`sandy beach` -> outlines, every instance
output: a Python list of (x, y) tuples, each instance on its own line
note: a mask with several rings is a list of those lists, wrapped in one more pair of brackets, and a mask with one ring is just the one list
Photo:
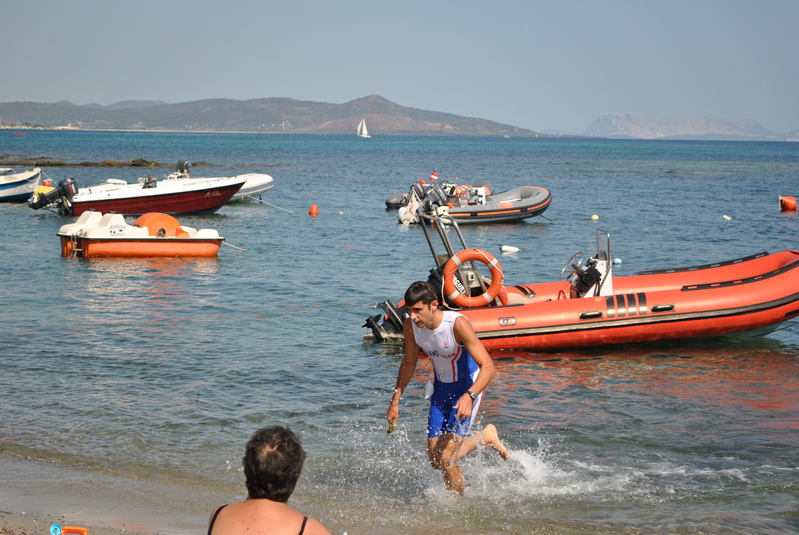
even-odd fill
[[(51, 524), (56, 523), (62, 524), (60, 519), (48, 515), (44, 515), (40, 518), (36, 517), (21, 516), (0, 512), (0, 535), (48, 535)], [(88, 528), (92, 535), (118, 535), (125, 532), (125, 530), (117, 530), (106, 528), (92, 527)]]
[[(96, 471), (83, 467), (0, 453), (0, 525), (4, 530), (1, 535), (49, 535), (49, 528), (52, 523), (88, 528), (91, 535), (105, 535), (126, 533), (184, 535), (205, 533), (210, 510), (224, 501), (226, 493), (195, 486), (180, 485)], [(236, 496), (227, 496), (228, 500), (240, 499)]]

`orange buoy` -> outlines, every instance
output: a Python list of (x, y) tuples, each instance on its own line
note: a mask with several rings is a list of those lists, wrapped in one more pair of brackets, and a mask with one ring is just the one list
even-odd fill
[(795, 197), (791, 196), (779, 196), (780, 208), (781, 211), (796, 211), (797, 207), (797, 202)]
[(309, 210), (309, 214), (312, 216), (317, 216), (319, 213), (319, 209), (317, 205), (313, 203)]

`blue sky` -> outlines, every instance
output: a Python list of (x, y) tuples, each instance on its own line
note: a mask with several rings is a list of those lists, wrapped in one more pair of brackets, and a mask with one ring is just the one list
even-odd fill
[(160, 100), (173, 103), (213, 98), (248, 99), (279, 96), (338, 104), (376, 93), (400, 105), (493, 120), (539, 131), (555, 129), (580, 134), (601, 114), (626, 112), (654, 116), (685, 115), (754, 120), (778, 134), (799, 128), (799, 0), (736, 1), (469, 1), (278, 1), (263, 0), (219, 1), (9, 0), (0, 7), (2, 35), (0, 102), (25, 101), (111, 104), (123, 100)]

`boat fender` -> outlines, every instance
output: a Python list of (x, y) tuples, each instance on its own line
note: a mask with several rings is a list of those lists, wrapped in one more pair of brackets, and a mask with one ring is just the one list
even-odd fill
[[(490, 305), (499, 295), (504, 283), (504, 277), (501, 266), (494, 256), (488, 252), (480, 249), (466, 249), (451, 257), (444, 268), (443, 277), (444, 282), (443, 291), (446, 298), (456, 305), (465, 308), (473, 308)], [(491, 282), (487, 290), (481, 295), (474, 297), (466, 296), (459, 291), (454, 283), (455, 273), (463, 263), (470, 261), (478, 261), (488, 266), (491, 273)]]

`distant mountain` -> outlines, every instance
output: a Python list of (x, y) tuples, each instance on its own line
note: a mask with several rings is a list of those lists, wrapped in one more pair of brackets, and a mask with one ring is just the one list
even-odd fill
[(627, 113), (604, 115), (595, 120), (583, 135), (590, 136), (612, 138), (661, 139), (743, 140), (783, 140), (783, 136), (775, 134), (756, 122), (749, 120), (736, 121), (716, 118), (681, 116), (653, 117)]
[(175, 104), (167, 104), (149, 100), (152, 105), (132, 106), (131, 102), (140, 103), (149, 101), (129, 101), (106, 107), (78, 106), (68, 102), (49, 104), (26, 102), (0, 103), (0, 121), (8, 123), (16, 122), (38, 124), (50, 127), (63, 127), (67, 126), (88, 129), (264, 132), (305, 133), (355, 133), (358, 122), (365, 118), (370, 134), (375, 135), (408, 134), (435, 135), (499, 135), (534, 136), (534, 131), (481, 119), (404, 107), (376, 95), (372, 95), (342, 104), (335, 104), (280, 98), (267, 98), (242, 101), (226, 99), (214, 99)]
[(82, 107), (91, 109), (108, 110), (114, 110), (129, 109), (156, 106), (167, 104), (162, 101), (140, 100), (132, 100), (122, 101), (106, 106), (94, 103), (82, 105), (77, 105), (71, 102), (65, 100), (54, 103), (58, 105)]

